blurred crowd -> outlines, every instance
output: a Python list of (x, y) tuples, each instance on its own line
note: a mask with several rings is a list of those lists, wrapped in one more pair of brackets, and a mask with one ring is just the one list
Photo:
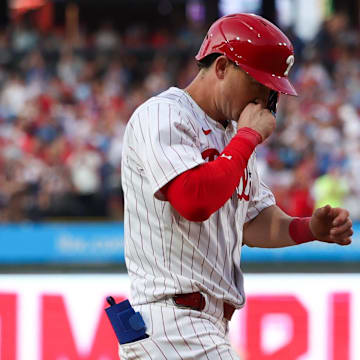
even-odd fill
[(360, 183), (357, 178), (360, 173), (360, 35), (357, 29), (350, 27), (346, 15), (339, 13), (326, 20), (315, 37), (308, 43), (304, 44), (290, 32), (289, 37), (293, 39), (295, 47), (297, 64), (292, 76), (300, 97), (281, 97), (278, 109), (276, 134), (271, 138), (266, 147), (260, 148), (264, 178), (276, 195), (278, 204), (292, 216), (309, 216), (315, 208), (328, 204), (348, 208), (354, 220), (360, 220)]
[[(62, 218), (99, 217), (118, 220), (123, 217), (123, 201), (121, 185), (121, 166), (122, 138), (127, 121), (135, 108), (149, 97), (174, 85), (183, 88), (190, 82), (197, 72), (194, 56), (201, 42), (206, 29), (188, 26), (172, 34), (167, 29), (149, 30), (140, 25), (135, 25), (122, 32), (117, 31), (109, 24), (104, 24), (94, 33), (80, 32), (70, 37), (60, 30), (42, 33), (26, 23), (18, 23), (0, 32), (0, 222)], [(286, 96), (281, 97), (278, 108), (276, 133), (258, 151), (260, 168), (266, 183), (273, 189), (279, 205), (292, 215), (303, 216), (310, 215), (315, 207), (330, 203), (335, 206), (346, 206), (354, 218), (360, 219), (360, 208), (357, 203), (360, 198), (360, 183), (355, 176), (360, 173), (360, 34), (350, 27), (345, 15), (337, 14), (326, 21), (314, 39), (305, 44), (289, 29), (287, 33), (295, 45), (296, 63), (292, 76), (299, 94), (298, 98)]]

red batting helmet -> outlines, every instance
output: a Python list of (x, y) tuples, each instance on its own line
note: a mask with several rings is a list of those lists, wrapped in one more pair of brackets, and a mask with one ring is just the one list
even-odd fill
[(288, 78), (288, 74), (294, 62), (294, 54), (293, 47), (290, 41), (280, 29), (266, 19), (256, 15), (242, 13), (244, 14), (235, 14), (222, 17), (212, 24), (195, 58), (199, 61), (210, 54), (219, 53), (224, 55), (239, 66), (256, 80), (266, 86), (276, 91), (286, 94), (293, 95), (298, 95)]

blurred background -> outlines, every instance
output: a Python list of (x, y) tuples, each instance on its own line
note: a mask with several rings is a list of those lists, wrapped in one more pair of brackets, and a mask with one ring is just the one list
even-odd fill
[(290, 75), (299, 97), (281, 96), (278, 108), (276, 133), (257, 150), (260, 170), (265, 181), (273, 191), (279, 206), (292, 216), (310, 216), (314, 208), (328, 204), (347, 208), (351, 213), (355, 232), (352, 245), (346, 248), (328, 244), (314, 243), (291, 249), (266, 250), (243, 249), (243, 265), (249, 298), (247, 307), (232, 321), (231, 334), (234, 345), (245, 359), (360, 360), (360, 348), (354, 339), (360, 335), (360, 181), (360, 4), (357, 0), (147, 0), (2, 0), (0, 4), (0, 325), (0, 359), (12, 360), (116, 360), (116, 341), (103, 315), (104, 297), (113, 292), (120, 299), (128, 296), (129, 286), (124, 265), (123, 242), (123, 195), (121, 185), (121, 163), (122, 139), (127, 121), (134, 109), (148, 98), (172, 86), (186, 87), (197, 73), (194, 57), (210, 24), (220, 16), (236, 12), (252, 12), (262, 15), (279, 26), (293, 42), (296, 62)]

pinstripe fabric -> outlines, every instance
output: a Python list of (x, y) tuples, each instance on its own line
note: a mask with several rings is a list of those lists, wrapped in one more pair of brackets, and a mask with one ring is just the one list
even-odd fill
[(138, 306), (134, 306), (136, 311), (140, 311), (148, 328), (149, 337), (140, 341), (123, 345), (120, 346), (119, 353), (121, 360), (128, 360), (138, 359), (147, 360), (170, 359), (173, 360), (220, 360), (239, 360), (239, 358), (233, 349), (232, 349), (227, 336), (227, 325), (226, 321), (215, 318), (208, 314), (186, 309), (183, 309), (161, 302)]
[[(175, 294), (199, 291), (208, 296), (209, 300), (205, 311), (215, 318), (222, 319), (222, 307), (223, 301), (229, 302), (237, 308), (243, 306), (245, 299), (240, 261), (243, 223), (253, 218), (263, 209), (275, 203), (272, 193), (260, 180), (257, 172), (255, 152), (249, 160), (248, 166), (236, 190), (230, 199), (205, 222), (190, 222), (180, 216), (168, 202), (163, 201), (160, 189), (173, 178), (185, 171), (212, 159), (222, 151), (236, 133), (236, 123), (231, 121), (225, 130), (220, 124), (207, 116), (197, 104), (181, 89), (171, 88), (165, 92), (148, 100), (136, 110), (130, 119), (125, 132), (122, 163), (122, 180), (125, 198), (125, 256), (128, 272), (131, 279), (131, 300), (133, 305), (147, 304), (169, 297)], [(156, 351), (156, 344), (151, 344), (151, 350)], [(170, 335), (166, 342), (170, 345), (172, 341)], [(133, 354), (133, 358), (147, 358)], [(194, 327), (199, 326), (198, 322), (194, 322)]]

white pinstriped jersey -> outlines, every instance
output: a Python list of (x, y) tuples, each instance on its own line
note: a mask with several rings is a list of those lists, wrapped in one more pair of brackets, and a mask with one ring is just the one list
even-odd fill
[(179, 293), (187, 293), (199, 291), (205, 293), (219, 301), (225, 301), (239, 308), (244, 304), (243, 276), (240, 267), (243, 225), (265, 208), (275, 203), (272, 193), (260, 180), (257, 172), (255, 153), (250, 157), (247, 168), (236, 190), (228, 201), (205, 222), (191, 222), (179, 215), (169, 202), (163, 201), (160, 189), (178, 175), (207, 161), (215, 160), (236, 133), (236, 122), (230, 122), (226, 129), (219, 123), (209, 117), (184, 90), (173, 87), (150, 99), (139, 107), (130, 118), (125, 134), (122, 163), (122, 181), (125, 199), (125, 253), (126, 263), (131, 282), (131, 299), (133, 305), (148, 303)]

